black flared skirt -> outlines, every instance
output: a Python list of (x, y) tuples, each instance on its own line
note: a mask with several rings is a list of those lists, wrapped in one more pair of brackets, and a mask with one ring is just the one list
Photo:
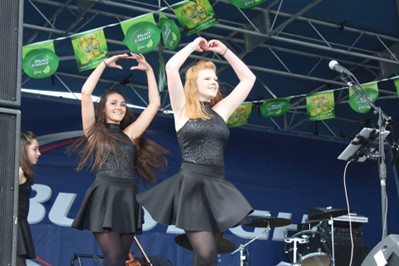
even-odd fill
[(95, 232), (107, 232), (111, 231), (121, 233), (132, 233), (141, 232), (142, 224), (141, 209), (136, 200), (136, 189), (134, 180), (128, 179), (116, 178), (104, 176), (97, 176), (95, 181), (89, 188), (86, 193), (79, 210), (71, 226), (81, 230), (86, 229)]
[(17, 256), (21, 256), (26, 258), (27, 259), (32, 259), (36, 258), (35, 250), (31, 232), (30, 227), (26, 218), (18, 217), (17, 238)]
[(250, 205), (238, 189), (230, 182), (226, 180), (223, 168), (219, 168), (200, 165), (189, 163), (183, 163), (179, 172), (144, 192), (138, 194), (137, 199), (140, 204), (145, 208), (156, 221), (163, 224), (174, 225), (184, 230), (201, 231), (218, 231), (222, 232), (235, 226), (248, 222), (249, 220), (248, 216), (253, 210)]

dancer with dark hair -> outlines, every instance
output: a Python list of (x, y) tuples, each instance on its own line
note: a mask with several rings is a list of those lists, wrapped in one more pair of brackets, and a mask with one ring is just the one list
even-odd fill
[(21, 133), (20, 142), (19, 174), (19, 189), (18, 212), (17, 241), (17, 266), (26, 266), (26, 259), (32, 259), (36, 258), (35, 250), (32, 236), (29, 224), (28, 225), (29, 202), (32, 189), (34, 170), (34, 166), (36, 165), (41, 154), (39, 150), (39, 144), (34, 133), (30, 131)]
[[(144, 137), (143, 134), (157, 113), (160, 106), (160, 98), (154, 73), (143, 55), (131, 53), (112, 56), (99, 64), (86, 81), (82, 88), (82, 97), (81, 110), (84, 138), (74, 146), (73, 151), (83, 147), (80, 152), (81, 160), (78, 171), (88, 164), (96, 173), (96, 179), (87, 191), (80, 209), (73, 222), (72, 226), (79, 229), (86, 229), (92, 231), (104, 255), (104, 266), (124, 266), (135, 233), (140, 232), (142, 224), (141, 209), (136, 200), (136, 175), (149, 182), (155, 180), (155, 171), (164, 169), (166, 165), (165, 149), (159, 145)], [(101, 75), (107, 67), (119, 69), (123, 67), (116, 62), (123, 59), (136, 60), (139, 64), (129, 69), (145, 71), (147, 76), (149, 104), (136, 119), (128, 110), (126, 101), (122, 93), (114, 89), (107, 90), (102, 96), (95, 111), (92, 99), (92, 94)]]
[[(182, 152), (183, 160), (180, 172), (150, 189), (138, 195), (138, 200), (146, 209), (156, 221), (165, 224), (172, 224), (184, 229), (194, 251), (193, 265), (217, 265), (217, 248), (222, 238), (223, 231), (248, 221), (248, 214), (254, 210), (243, 196), (231, 182), (227, 181), (224, 172), (224, 154), (225, 146), (229, 137), (229, 130), (226, 124), (229, 117), (247, 97), (254, 84), (256, 77), (238, 56), (237, 56), (219, 40), (208, 41), (203, 38), (199, 37), (175, 54), (166, 64), (166, 70), (169, 94), (173, 112), (178, 141)], [(183, 64), (194, 51), (200, 52), (209, 51), (224, 56), (238, 77), (239, 82), (231, 93), (222, 100), (216, 73), (216, 66), (210, 61), (201, 60), (189, 68), (186, 73), (185, 85), (183, 86), (179, 71)], [(152, 195), (163, 195), (156, 198)]]

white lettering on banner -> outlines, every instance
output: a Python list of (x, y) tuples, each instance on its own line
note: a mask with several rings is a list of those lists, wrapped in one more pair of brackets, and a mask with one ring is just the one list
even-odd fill
[(52, 208), (51, 209), (49, 213), (49, 220), (55, 224), (61, 226), (63, 226), (70, 227), (73, 221), (73, 219), (68, 218), (67, 215), (76, 197), (76, 194), (66, 193), (64, 193), (60, 192), (57, 197)]
[[(70, 227), (74, 219), (72, 219), (67, 216), (73, 203), (75, 201), (77, 194), (60, 192), (57, 196), (49, 212), (49, 220), (56, 225), (66, 227)], [(36, 195), (30, 199), (30, 208), (28, 218), (28, 223), (33, 224), (40, 223), (44, 218), (46, 214), (46, 210), (43, 204), (49, 200), (52, 194), (52, 190), (49, 186), (38, 184), (32, 185), (32, 190), (36, 191)], [(229, 229), (233, 234), (244, 239), (252, 239), (256, 238), (262, 240), (269, 240), (269, 231), (265, 228), (254, 228), (247, 232), (242, 225)], [(283, 241), (288, 234), (288, 231), (292, 231), (297, 232), (297, 224), (291, 224), (286, 226), (273, 228), (272, 241)], [(144, 207), (144, 218), (143, 231), (149, 231), (156, 227), (158, 223), (154, 220)], [(258, 218), (270, 217), (270, 212), (262, 210), (255, 210), (250, 216), (255, 219)], [(171, 234), (181, 234), (185, 231), (173, 225), (169, 225), (166, 230), (166, 233)], [(291, 219), (292, 215), (291, 213), (279, 212), (277, 216), (279, 218)], [(306, 220), (307, 215), (302, 216), (302, 222)]]
[[(245, 230), (242, 226), (236, 226), (238, 227), (231, 228), (230, 231), (234, 234), (242, 238), (247, 239), (251, 239), (257, 237), (260, 239), (267, 240), (269, 237), (269, 233), (268, 231), (267, 233), (265, 228), (254, 228), (254, 232), (249, 232)], [(270, 216), (270, 212), (267, 211), (255, 210), (254, 211), (250, 216), (260, 218)]]
[(26, 262), (27, 266), (40, 266), (40, 264), (38, 264), (31, 260), (26, 260)]
[(177, 235), (186, 233), (184, 231), (184, 230), (177, 227), (173, 225), (169, 225), (166, 231), (166, 233), (171, 234), (175, 234)]
[(32, 198), (30, 200), (30, 208), (28, 216), (28, 222), (31, 224), (35, 224), (40, 222), (44, 219), (46, 212), (45, 207), (41, 204), (46, 202), (50, 199), (52, 192), (51, 188), (49, 186), (37, 184), (32, 185), (32, 191), (36, 191), (36, 195)]
[(157, 224), (157, 223), (145, 209), (144, 211), (144, 221), (145, 221), (143, 225), (143, 231), (147, 231), (153, 229)]
[[(288, 235), (288, 231), (297, 231), (297, 225), (295, 224), (291, 224), (286, 226), (280, 227), (276, 227), (274, 230), (272, 240), (277, 241), (284, 241), (286, 236)], [(278, 218), (282, 218), (291, 219), (292, 215), (291, 213), (278, 212)]]
[(304, 215), (303, 216), (301, 222), (302, 223), (306, 223), (306, 222), (308, 219), (308, 215), (306, 214)]

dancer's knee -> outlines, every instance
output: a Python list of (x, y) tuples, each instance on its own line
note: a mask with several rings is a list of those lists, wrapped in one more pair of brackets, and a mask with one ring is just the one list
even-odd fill
[(210, 250), (203, 250), (196, 253), (196, 259), (198, 263), (196, 264), (203, 266), (213, 266), (217, 265), (217, 256), (216, 251)]

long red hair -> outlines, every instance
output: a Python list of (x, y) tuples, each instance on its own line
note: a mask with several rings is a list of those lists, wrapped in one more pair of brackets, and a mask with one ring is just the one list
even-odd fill
[[(184, 86), (185, 91), (186, 103), (184, 109), (186, 116), (191, 119), (202, 119), (206, 120), (210, 119), (209, 113), (208, 115), (204, 109), (202, 102), (199, 100), (197, 83), (198, 73), (201, 70), (209, 69), (216, 72), (216, 65), (210, 61), (200, 60), (188, 69), (186, 73), (185, 85)], [(216, 97), (211, 100), (210, 104), (213, 106), (222, 99), (222, 95), (219, 87)]]

